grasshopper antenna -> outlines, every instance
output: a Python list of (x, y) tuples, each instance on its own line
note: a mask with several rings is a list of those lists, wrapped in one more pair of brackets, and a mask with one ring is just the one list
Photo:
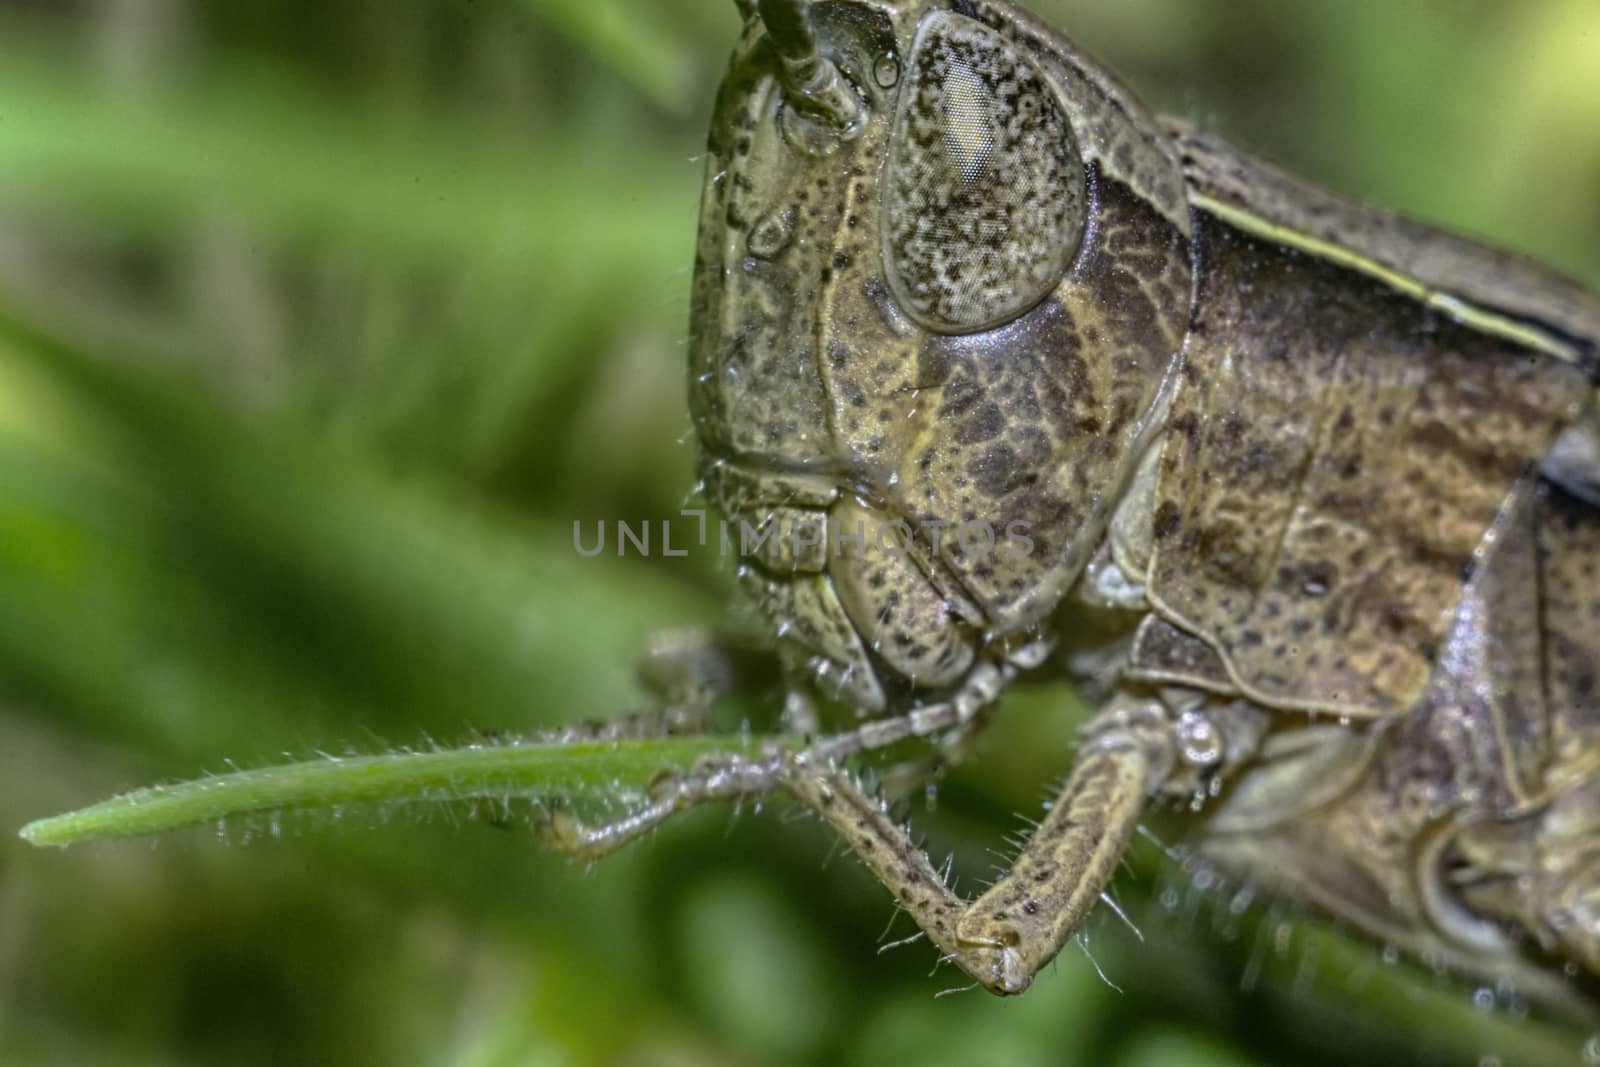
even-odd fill
[(860, 121), (862, 110), (860, 103), (835, 66), (821, 51), (810, 19), (809, 0), (758, 0), (752, 5), (749, 0), (738, 0), (741, 11), (747, 13), (753, 5), (779, 57), (782, 68), (780, 78), (794, 106), (813, 115), (840, 131), (849, 131)]

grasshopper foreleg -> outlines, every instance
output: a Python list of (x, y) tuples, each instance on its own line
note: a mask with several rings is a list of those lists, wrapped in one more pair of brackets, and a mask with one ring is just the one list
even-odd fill
[(974, 720), (981, 705), (939, 705), (833, 737), (794, 753), (775, 749), (756, 759), (720, 757), (704, 760), (687, 774), (665, 774), (652, 784), (650, 805), (608, 824), (589, 826), (562, 812), (551, 813), (541, 827), (545, 841), (567, 854), (595, 859), (638, 837), (677, 812), (707, 801), (785, 791), (823, 817), (853, 849), (942, 953), (993, 993), (1021, 993), (1080, 926), (1111, 880), (1139, 820), (1146, 796), (1168, 778), (1177, 757), (1170, 720), (1158, 703), (1116, 702), (1093, 721), (1060, 796), (1009, 871), (985, 892), (970, 902), (954, 893), (904, 827), (892, 819), (884, 802), (869, 796), (840, 765), (841, 760), (883, 738), (910, 736), (934, 723), (948, 731)]
[(1160, 707), (1114, 707), (1098, 717), (1058, 798), (1008, 872), (976, 899), (968, 901), (953, 892), (903, 827), (893, 821), (882, 804), (864, 794), (854, 781), (835, 767), (810, 764), (801, 757), (784, 766), (784, 787), (814, 810), (840, 833), (941, 952), (986, 988), (998, 994), (1020, 994), (1081, 925), (1107, 887), (1136, 828), (1148, 793), (1164, 778), (1174, 761), (1172, 736)]

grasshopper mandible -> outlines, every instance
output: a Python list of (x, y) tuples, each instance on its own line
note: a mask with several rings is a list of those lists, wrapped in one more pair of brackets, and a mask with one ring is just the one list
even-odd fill
[[(544, 837), (573, 855), (599, 856), (694, 803), (781, 789), (835, 827), (940, 951), (995, 994), (1021, 993), (1099, 901), (1150, 798), (1205, 796), (1199, 847), (1220, 862), (1437, 961), (1489, 973), (1549, 963), (1600, 975), (1600, 298), (1536, 266), (1306, 187), (1185, 124), (1158, 119), (1055, 30), (999, 0), (737, 0), (745, 24), (713, 117), (693, 288), (690, 399), (706, 496), (729, 518), (761, 533), (740, 569), (741, 586), (769, 623), (796, 730), (815, 731), (818, 700), (854, 707), (863, 724), (751, 760), (718, 759), (653, 783), (651, 806), (605, 826), (551, 813)], [(1008, 873), (974, 900), (956, 896), (908, 835), (840, 766), (848, 755), (919, 736), (954, 748), (978, 729), (1012, 677), (1074, 664), (1112, 665), (1103, 706), (1082, 732), (1063, 792)]]

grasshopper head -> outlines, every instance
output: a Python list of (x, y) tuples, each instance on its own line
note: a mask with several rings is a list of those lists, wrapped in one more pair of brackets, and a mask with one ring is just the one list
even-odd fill
[(732, 520), (769, 526), (780, 541), (815, 518), (831, 523), (825, 544), (748, 552), (751, 588), (800, 658), (860, 708), (881, 707), (889, 679), (927, 689), (957, 682), (986, 642), (1039, 627), (1081, 570), (1137, 457), (1131, 454), (1178, 346), (1191, 299), (1182, 175), (1161, 130), (1107, 77), (1044, 27), (1008, 4), (906, 0), (739, 0), (746, 25), (715, 107), (698, 245), (691, 328), (691, 403), (710, 497)]

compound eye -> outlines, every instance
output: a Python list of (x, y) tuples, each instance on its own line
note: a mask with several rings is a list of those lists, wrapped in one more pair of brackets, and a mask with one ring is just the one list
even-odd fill
[(926, 18), (919, 29), (894, 124), (883, 190), (885, 265), (896, 299), (909, 316), (941, 334), (970, 332), (1010, 320), (1042, 300), (1062, 278), (1079, 246), (1084, 224), (1085, 177), (1080, 154), (1055, 90), (1032, 64), (986, 25), (954, 13), (940, 12)]

